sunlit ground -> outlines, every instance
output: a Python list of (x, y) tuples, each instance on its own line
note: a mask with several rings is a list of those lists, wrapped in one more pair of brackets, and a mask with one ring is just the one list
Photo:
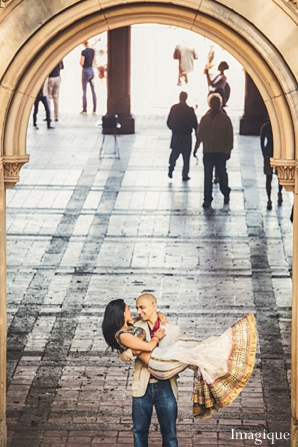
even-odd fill
[[(225, 50), (202, 36), (180, 28), (151, 24), (132, 26), (131, 71), (131, 114), (166, 114), (171, 106), (178, 101), (179, 92), (184, 89), (189, 95), (188, 104), (197, 107), (198, 116), (202, 115), (207, 109), (206, 97), (208, 92), (206, 77), (203, 72), (210, 46), (214, 45), (215, 52), (214, 65), (210, 73), (216, 74), (219, 61), (226, 60), (231, 67), (226, 72), (231, 88), (231, 95), (227, 110), (230, 115), (239, 116), (243, 115), (244, 93), (244, 74), (242, 66)], [(82, 110), (81, 69), (79, 64), (80, 54), (83, 48), (81, 44), (64, 58), (65, 69), (61, 72), (62, 81), (60, 93), (60, 112), (78, 113)], [(187, 41), (195, 47), (199, 56), (195, 63), (195, 68), (189, 77), (189, 84), (177, 87), (178, 62), (172, 58), (175, 46), (183, 40)], [(106, 112), (106, 80), (100, 80), (95, 72), (95, 82), (98, 99), (98, 114), (103, 116)], [(98, 55), (100, 49), (106, 49), (107, 34), (103, 33), (99, 36), (101, 40), (96, 45)], [(89, 112), (91, 112), (91, 96), (88, 88), (88, 98)], [(104, 63), (107, 58), (98, 56), (98, 64)], [(91, 38), (90, 43), (95, 42), (95, 38)]]

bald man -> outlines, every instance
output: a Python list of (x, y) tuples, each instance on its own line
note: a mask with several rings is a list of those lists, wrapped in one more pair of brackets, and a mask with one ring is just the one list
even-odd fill
[[(133, 355), (132, 351), (129, 349), (120, 355), (121, 360), (128, 361), (135, 360), (132, 388), (133, 403), (132, 408), (134, 447), (148, 447), (148, 438), (153, 408), (155, 407), (161, 431), (163, 443), (163, 447), (178, 447), (178, 443), (176, 431), (177, 407), (178, 390), (177, 383), (177, 376), (168, 380), (159, 380), (152, 376), (148, 370), (137, 357)], [(145, 293), (138, 297), (136, 303), (137, 313), (141, 319), (134, 324), (141, 327), (146, 331), (146, 339), (150, 340), (161, 325), (157, 312), (157, 301), (154, 295), (149, 293)], [(181, 332), (179, 326), (167, 322), (164, 326), (166, 333), (165, 337), (159, 342), (159, 347), (165, 347), (173, 343), (180, 338)]]

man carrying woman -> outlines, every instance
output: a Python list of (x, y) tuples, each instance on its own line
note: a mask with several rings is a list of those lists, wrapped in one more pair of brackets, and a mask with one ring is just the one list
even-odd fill
[[(178, 389), (176, 376), (163, 380), (158, 380), (154, 375), (150, 373), (146, 365), (141, 360), (141, 353), (144, 347), (143, 342), (140, 338), (130, 335), (131, 326), (129, 322), (134, 322), (135, 330), (149, 341), (146, 347), (152, 350), (160, 339), (160, 347), (168, 346), (180, 338), (181, 332), (178, 326), (165, 322), (163, 327), (157, 311), (157, 300), (151, 293), (144, 293), (136, 300), (136, 305), (139, 319), (132, 319), (130, 311), (122, 300), (112, 301), (107, 307), (103, 325), (103, 333), (111, 337), (110, 347), (123, 352), (120, 356), (121, 360), (129, 362), (135, 359), (132, 389), (132, 411), (133, 425), (134, 447), (147, 447), (149, 431), (153, 408), (155, 408), (160, 426), (164, 447), (178, 447), (178, 443), (176, 431), (177, 407)], [(121, 320), (124, 314), (126, 322), (123, 331), (118, 339), (123, 348), (118, 343), (114, 333), (116, 316)], [(125, 343), (130, 343), (132, 336), (133, 342), (137, 342), (133, 350), (126, 348)], [(150, 351), (143, 352), (143, 361), (146, 356), (150, 357)], [(141, 342), (139, 350), (138, 342)]]
[[(156, 329), (151, 337), (149, 327), (146, 328), (145, 321), (149, 321), (150, 310), (153, 306), (157, 318), (155, 299), (150, 301), (150, 293), (149, 300), (141, 296), (137, 301), (137, 308), (139, 316), (143, 321), (142, 327), (136, 326), (136, 319), (132, 318), (129, 308), (122, 299), (112, 301), (107, 305), (102, 325), (103, 333), (107, 344), (120, 352), (129, 352), (129, 358), (133, 355), (139, 357), (136, 361), (144, 363), (134, 370), (134, 379), (132, 389), (133, 396), (134, 442), (134, 447), (148, 447), (148, 434), (153, 404), (147, 393), (151, 377), (158, 381), (150, 384), (156, 386), (155, 397), (158, 393), (157, 384), (162, 388), (164, 384), (188, 367), (193, 369), (195, 374), (195, 383), (191, 399), (193, 403), (193, 416), (202, 418), (209, 417), (219, 408), (225, 407), (235, 399), (245, 386), (254, 367), (257, 337), (254, 316), (250, 314), (240, 320), (227, 330), (220, 336), (211, 337), (204, 341), (177, 339), (179, 332), (167, 324), (158, 328), (150, 318), (151, 328)], [(168, 412), (168, 397), (164, 397), (164, 410), (158, 416), (161, 427), (164, 447), (170, 447), (177, 446), (176, 426), (173, 430), (173, 420), (177, 415), (177, 410)], [(165, 422), (171, 424), (164, 433), (161, 420), (167, 414), (171, 414), (170, 421)], [(145, 394), (141, 393), (144, 397), (137, 408), (136, 393), (142, 386)], [(140, 379), (142, 368), (146, 373), (147, 379)], [(147, 402), (150, 403), (151, 411), (144, 411)], [(161, 343), (169, 336), (167, 346)], [(170, 338), (177, 338), (175, 342), (170, 342)], [(171, 440), (165, 437), (171, 432)], [(146, 419), (146, 425), (141, 419)], [(169, 385), (164, 386), (169, 390)]]

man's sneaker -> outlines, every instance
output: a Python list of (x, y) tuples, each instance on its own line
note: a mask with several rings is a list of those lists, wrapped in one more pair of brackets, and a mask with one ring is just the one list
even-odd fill
[(83, 110), (80, 112), (80, 114), (85, 115), (87, 115), (87, 112)]
[(267, 210), (272, 210), (272, 202), (273, 201), (269, 200), (267, 202)]
[(229, 204), (230, 200), (230, 194), (224, 197), (224, 204)]
[(183, 181), (187, 181), (191, 179), (190, 178), (189, 176), (183, 176), (182, 179)]
[(173, 176), (173, 175), (171, 170), (169, 170), (168, 172), (168, 176), (171, 180)]

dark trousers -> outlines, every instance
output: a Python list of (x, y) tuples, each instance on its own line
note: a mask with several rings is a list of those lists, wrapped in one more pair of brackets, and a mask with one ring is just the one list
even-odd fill
[(47, 96), (42, 96), (44, 97), (37, 97), (37, 98), (34, 103), (33, 120), (33, 125), (36, 126), (37, 126), (37, 117), (39, 105), (39, 102), (43, 102), (41, 103), (43, 104), (45, 109), (46, 115), (47, 126), (50, 127), (51, 123), (51, 117), (49, 104), (47, 98)]
[(190, 159), (191, 149), (191, 134), (185, 135), (172, 135), (171, 148), (172, 150), (169, 159), (169, 172), (171, 172), (175, 169), (176, 162), (180, 155), (181, 154), (183, 158), (183, 162), (182, 177), (187, 178), (189, 171)]
[(206, 153), (203, 155), (204, 173), (204, 201), (211, 203), (213, 199), (212, 194), (212, 190), (213, 182), (212, 184), (213, 174), (213, 170), (215, 166), (216, 168), (219, 179), (219, 184), (220, 190), (225, 197), (229, 196), (231, 190), (228, 185), (228, 176), (226, 168), (226, 155), (222, 153)]
[(95, 89), (93, 81), (94, 75), (93, 68), (91, 67), (82, 70), (82, 81), (83, 99), (82, 97), (83, 105), (83, 112), (87, 112), (87, 86), (89, 82), (92, 94), (93, 108), (93, 112), (96, 112), (97, 104), (97, 99), (95, 91)]
[(148, 438), (153, 406), (155, 407), (159, 423), (162, 436), (162, 447), (178, 447), (178, 443), (176, 430), (177, 408), (177, 402), (172, 390), (170, 380), (158, 380), (157, 383), (148, 384), (148, 385), (145, 395), (141, 397), (133, 397), (132, 413), (133, 421), (133, 425), (134, 447), (148, 447)]

